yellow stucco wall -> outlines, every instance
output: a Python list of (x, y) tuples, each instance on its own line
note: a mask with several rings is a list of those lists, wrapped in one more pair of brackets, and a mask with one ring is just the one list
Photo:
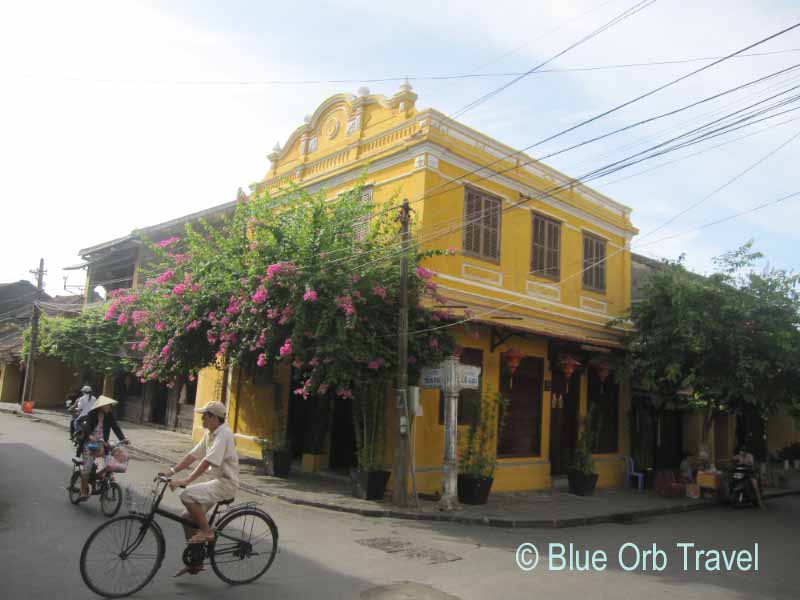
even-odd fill
[(72, 369), (56, 358), (46, 357), (37, 358), (31, 397), (39, 408), (52, 407), (63, 407), (67, 393), (80, 385), (80, 378)]
[(3, 363), (1, 367), (2, 371), (0, 374), (0, 402), (7, 403), (18, 403), (22, 382), (23, 375), (17, 363)]
[[(257, 439), (265, 437), (270, 438), (274, 436), (276, 425), (274, 403), (279, 397), (284, 409), (284, 419), (288, 415), (289, 365), (281, 364), (276, 369), (273, 383), (258, 383), (239, 368), (233, 368), (229, 376), (225, 371), (212, 367), (201, 370), (198, 377), (198, 384), (196, 406), (201, 407), (212, 401), (224, 401), (228, 407), (227, 424), (234, 433), (238, 452), (255, 457), (261, 457), (261, 448)], [(193, 440), (198, 441), (204, 433), (200, 416), (196, 414), (193, 427)], [(227, 386), (223, 385), (224, 379), (229, 377), (230, 386), (225, 395), (223, 391)]]
[(796, 442), (800, 442), (800, 432), (795, 421), (792, 417), (784, 415), (770, 416), (767, 422), (767, 434), (768, 452), (771, 454), (776, 454), (783, 448)]

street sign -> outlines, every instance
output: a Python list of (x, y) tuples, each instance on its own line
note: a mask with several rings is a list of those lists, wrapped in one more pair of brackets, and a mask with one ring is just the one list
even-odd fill
[[(480, 384), (480, 379), (481, 367), (468, 365), (457, 365), (456, 380), (459, 389), (478, 389)], [(443, 368), (439, 367), (435, 368), (423, 368), (421, 375), (421, 387), (428, 389), (441, 389), (444, 385)]]
[(421, 374), (421, 387), (428, 389), (437, 388), (441, 388), (443, 383), (442, 368), (423, 368)]
[(479, 389), (481, 368), (477, 366), (465, 365), (459, 365), (458, 370), (458, 381), (461, 389)]

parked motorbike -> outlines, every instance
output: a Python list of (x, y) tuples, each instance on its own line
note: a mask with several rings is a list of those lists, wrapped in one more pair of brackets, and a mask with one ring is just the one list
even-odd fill
[(729, 496), (732, 506), (736, 507), (751, 506), (759, 506), (759, 493), (754, 486), (759, 484), (754, 482), (756, 475), (752, 466), (740, 464), (735, 466), (729, 482)]

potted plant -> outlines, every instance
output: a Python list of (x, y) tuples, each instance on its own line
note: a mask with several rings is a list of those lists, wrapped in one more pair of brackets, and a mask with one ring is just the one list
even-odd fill
[(380, 383), (360, 388), (353, 399), (353, 418), (355, 431), (357, 468), (351, 470), (352, 492), (355, 497), (370, 500), (381, 500), (391, 473), (383, 468), (383, 460), (386, 429), (386, 407), (385, 386)]
[(582, 496), (588, 496), (594, 493), (598, 477), (595, 463), (592, 457), (592, 449), (596, 442), (598, 434), (595, 424), (593, 409), (591, 409), (583, 420), (579, 439), (567, 469), (569, 488), (570, 493)]
[(276, 477), (288, 477), (290, 472), (292, 457), (286, 435), (286, 420), (280, 395), (276, 394), (274, 401), (274, 412), (275, 418), (273, 438), (262, 438), (258, 441), (261, 445), (265, 474)]
[(502, 431), (508, 401), (499, 393), (488, 395), (482, 399), (478, 396), (473, 402), (473, 408), (466, 438), (461, 450), (457, 483), (458, 501), (465, 504), (486, 504), (493, 481), (493, 473), (497, 462), (496, 453), (495, 434)]

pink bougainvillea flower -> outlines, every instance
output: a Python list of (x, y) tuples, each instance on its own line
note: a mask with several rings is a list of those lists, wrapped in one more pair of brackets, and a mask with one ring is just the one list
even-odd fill
[(156, 282), (160, 284), (164, 283), (173, 277), (175, 273), (172, 269), (168, 269), (156, 278)]
[(429, 347), (435, 349), (439, 348), (439, 340), (435, 337), (430, 339), (428, 343)]
[(187, 289), (187, 285), (183, 283), (180, 283), (173, 288), (172, 293), (173, 295), (178, 296), (183, 295)]
[(318, 357), (314, 357), (309, 361), (309, 365), (313, 367), (314, 367), (320, 364), (320, 361)]
[(383, 360), (382, 358), (378, 358), (373, 360), (368, 363), (367, 368), (372, 370), (376, 370), (380, 369), (383, 364)]
[(387, 295), (387, 291), (384, 286), (376, 285), (372, 288), (372, 293), (376, 296), (381, 298), (382, 299), (386, 299)]
[(271, 320), (273, 320), (277, 318), (279, 314), (279, 313), (277, 309), (268, 309), (267, 312), (267, 318)]
[(200, 323), (197, 319), (193, 320), (186, 326), (186, 331), (190, 331), (199, 327)]
[(192, 374), (191, 376), (190, 374), (188, 378), (190, 382), (192, 382), (196, 381), (197, 378), (196, 375)]
[(253, 303), (258, 304), (262, 304), (267, 300), (268, 296), (267, 290), (260, 286), (253, 295), (251, 299)]
[(257, 366), (260, 367), (264, 367), (267, 363), (267, 358), (265, 354), (261, 353), (258, 357), (257, 362)]
[(292, 362), (292, 366), (298, 369), (300, 369), (303, 367), (304, 363), (302, 360), (296, 359)]
[(447, 254), (451, 256), (452, 256), (456, 255), (457, 251), (455, 248), (451, 247), (447, 249)]
[(279, 350), (279, 356), (283, 357), (292, 353), (292, 343), (291, 338), (287, 338), (284, 343)]
[(175, 236), (161, 241), (155, 244), (157, 247), (164, 248), (174, 244), (180, 241), (179, 237)]
[(423, 267), (417, 267), (415, 270), (416, 275), (421, 279), (429, 279), (434, 276), (434, 272), (430, 271), (430, 270)]
[(163, 322), (159, 321), (155, 323), (154, 327), (156, 331), (162, 331), (166, 328), (166, 324)]
[(111, 303), (104, 316), (104, 320), (110, 320), (116, 318), (119, 304), (120, 302), (116, 301)]
[(161, 357), (165, 358), (169, 357), (169, 356), (171, 352), (171, 343), (167, 343), (162, 349), (160, 353)]
[(309, 302), (314, 302), (318, 299), (317, 293), (316, 291), (312, 289), (308, 289), (304, 294), (303, 296), (303, 300)]
[(120, 313), (120, 314), (116, 322), (119, 326), (125, 325), (128, 321), (128, 315), (124, 313)]
[(206, 335), (207, 335), (207, 339), (209, 343), (210, 344), (214, 344), (218, 341), (217, 335), (213, 330), (209, 330)]
[(351, 390), (347, 388), (339, 388), (337, 391), (337, 396), (345, 398), (353, 398), (353, 394)]

